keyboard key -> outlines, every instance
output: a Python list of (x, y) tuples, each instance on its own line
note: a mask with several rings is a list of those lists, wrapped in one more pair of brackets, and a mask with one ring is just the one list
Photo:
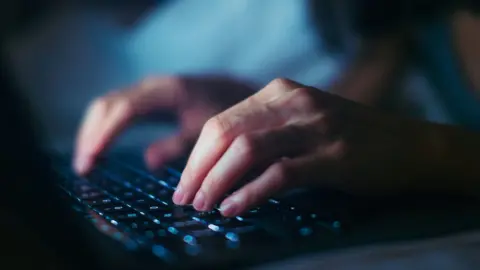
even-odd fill
[(169, 211), (172, 209), (171, 208), (165, 205), (147, 197), (143, 198), (139, 198), (141, 199), (136, 198), (131, 200), (132, 201), (127, 201), (125, 202), (135, 208), (139, 209), (143, 211), (151, 213), (156, 212), (164, 212)]
[(223, 218), (223, 217), (220, 212), (216, 210), (211, 210), (213, 211), (201, 212), (197, 212), (195, 216), (196, 216), (202, 219), (207, 220), (219, 219)]
[(186, 231), (201, 230), (206, 228), (208, 227), (204, 224), (200, 222), (193, 220), (184, 220), (186, 221), (181, 221), (173, 222), (172, 225), (177, 228), (184, 230), (182, 231)]
[(108, 184), (107, 185), (105, 188), (108, 191), (113, 194), (119, 197), (123, 197), (122, 196), (127, 190), (123, 187), (120, 185), (112, 183)]
[(168, 213), (161, 213), (155, 214), (157, 213), (151, 214), (153, 215), (159, 219), (160, 219), (161, 222), (169, 224), (173, 224), (175, 222), (180, 222), (187, 221), (191, 220), (191, 217), (188, 215), (175, 215), (175, 214), (171, 212), (166, 212)]
[(249, 210), (245, 213), (240, 215), (241, 217), (246, 218), (255, 218), (260, 216), (264, 217), (266, 216), (277, 215), (283, 211), (280, 207), (280, 206), (272, 204), (267, 204), (260, 207), (257, 207)]
[(194, 248), (195, 246), (195, 241), (190, 245), (186, 243), (182, 237), (178, 237), (174, 235), (168, 233), (164, 236), (163, 233), (158, 233), (158, 231), (151, 231), (153, 232), (148, 234), (153, 235), (153, 238), (151, 238), (155, 243), (160, 245), (169, 250), (174, 252), (178, 255), (192, 253), (187, 250), (193, 246)]
[(155, 235), (155, 232), (152, 230), (146, 230), (144, 233), (144, 234), (147, 238), (154, 239)]
[(154, 205), (150, 205), (145, 209), (150, 213), (157, 213), (159, 212), (164, 213), (172, 211), (170, 210), (172, 209), (162, 204), (152, 204)]
[(159, 185), (151, 181), (146, 182), (148, 183), (141, 183), (137, 185), (143, 188), (142, 189), (142, 190), (147, 193), (153, 193), (159, 189), (160, 188)]
[(134, 230), (139, 232), (143, 232), (147, 230), (158, 230), (162, 228), (161, 225), (155, 223), (147, 219), (140, 217), (133, 222), (128, 225), (130, 228)]
[(134, 193), (130, 191), (125, 191), (127, 192), (124, 192), (121, 196), (122, 199), (127, 200), (131, 200), (135, 195)]
[(81, 184), (75, 185), (76, 186), (72, 189), (76, 192), (74, 193), (83, 193), (97, 190), (95, 189), (89, 185), (84, 183), (79, 183)]
[(109, 198), (104, 198), (106, 199), (87, 200), (84, 202), (93, 207), (98, 206), (104, 206), (112, 204), (112, 200)]
[(189, 233), (196, 237), (200, 237), (198, 238), (204, 237), (208, 237), (213, 236), (217, 233), (207, 228), (205, 229), (206, 228), (202, 229), (201, 229), (189, 231)]
[(130, 204), (135, 207), (137, 207), (143, 209), (144, 209), (148, 208), (149, 204), (153, 203), (152, 202), (151, 200), (147, 198), (147, 199), (142, 198), (140, 199), (135, 199), (130, 201), (129, 204)]
[(170, 168), (166, 169), (163, 169), (153, 172), (153, 177), (158, 180), (160, 185), (166, 187), (171, 188), (176, 187), (180, 179), (177, 174), (179, 174), (177, 170)]
[[(238, 228), (250, 227), (253, 225), (250, 223), (245, 221), (241, 221), (235, 218), (232, 218), (222, 224), (221, 223), (221, 227), (226, 228), (224, 229), (230, 230)], [(220, 227), (220, 223), (215, 225), (219, 225)]]
[(89, 200), (98, 199), (106, 196), (102, 193), (97, 191), (88, 191), (90, 192), (85, 192), (78, 194), (78, 197), (82, 199), (83, 200)]
[(133, 220), (139, 217), (140, 215), (140, 214), (133, 212), (127, 212), (125, 213), (124, 213), (116, 215), (112, 215), (112, 218), (118, 221)]
[(180, 180), (180, 178), (179, 177), (172, 175), (168, 175), (170, 176), (166, 177), (165, 182), (166, 182), (173, 187), (176, 187), (178, 184)]
[(109, 205), (105, 207), (96, 207), (101, 211), (102, 211), (106, 213), (117, 213), (115, 214), (126, 212), (132, 211), (129, 208), (120, 204), (115, 204), (113, 205)]
[(153, 195), (159, 199), (163, 201), (167, 202), (171, 204), (172, 202), (173, 191), (165, 188), (160, 188), (162, 189), (158, 189)]
[(185, 207), (173, 207), (172, 210), (172, 217), (175, 219), (181, 219), (192, 216), (193, 215), (197, 213), (198, 213), (193, 207), (187, 206)]
[(141, 195), (136, 193), (136, 192), (129, 191), (125, 191), (118, 195), (117, 195), (119, 199), (129, 204), (130, 204), (136, 201), (140, 198), (141, 198)]

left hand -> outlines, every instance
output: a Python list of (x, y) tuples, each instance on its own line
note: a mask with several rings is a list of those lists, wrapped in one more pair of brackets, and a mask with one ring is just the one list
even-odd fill
[(412, 175), (427, 167), (422, 161), (422, 147), (424, 142), (419, 135), (427, 124), (416, 125), (413, 121), (400, 120), (378, 113), (372, 109), (325, 92), (284, 79), (277, 79), (252, 96), (207, 121), (193, 150), (173, 198), (174, 203), (182, 205), (191, 203), (199, 211), (208, 211), (251, 170), (267, 165), (267, 169), (257, 178), (246, 184), (222, 202), (220, 209), (224, 216), (235, 216), (288, 188), (312, 186), (328, 186), (354, 192), (376, 192), (395, 191), (410, 188)]

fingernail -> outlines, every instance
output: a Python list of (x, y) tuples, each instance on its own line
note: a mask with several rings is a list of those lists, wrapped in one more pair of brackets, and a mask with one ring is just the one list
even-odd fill
[(179, 185), (174, 193), (172, 200), (175, 204), (180, 205), (184, 205), (185, 194), (182, 189)]
[(86, 158), (82, 157), (79, 157), (75, 159), (74, 163), (74, 167), (75, 171), (79, 174), (85, 174), (88, 169), (88, 161)]
[(199, 191), (195, 197), (193, 204), (194, 208), (199, 211), (205, 211), (206, 209), (205, 196), (203, 192), (201, 191)]
[(223, 216), (233, 216), (237, 215), (237, 214), (239, 207), (240, 198), (236, 197), (234, 197), (226, 200), (222, 203), (219, 209)]

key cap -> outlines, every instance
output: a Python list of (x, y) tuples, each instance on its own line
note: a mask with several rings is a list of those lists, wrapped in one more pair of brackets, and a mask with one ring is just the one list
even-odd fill
[(206, 225), (200, 222), (193, 220), (184, 220), (186, 221), (181, 221), (173, 222), (172, 225), (173, 226), (177, 228), (181, 229), (188, 232), (189, 231), (206, 229), (207, 227)]
[[(241, 221), (235, 218), (233, 218), (226, 221), (221, 225), (221, 227), (222, 227), (228, 230), (239, 228), (248, 227), (250, 227), (254, 225), (249, 222), (243, 221)], [(218, 225), (220, 226), (220, 224), (216, 224)]]
[(81, 184), (76, 184), (73, 189), (74, 189), (75, 193), (83, 193), (87, 192), (96, 191), (96, 189), (95, 189), (89, 185), (88, 185), (84, 183), (79, 183)]
[(125, 212), (128, 212), (132, 210), (128, 208), (127, 207), (120, 204), (114, 204), (106, 207), (98, 207), (98, 209), (106, 213), (113, 213), (117, 214)]
[(194, 215), (205, 220), (208, 220), (219, 219), (223, 217), (220, 213), (220, 212), (216, 210), (211, 210), (213, 211), (199, 212), (198, 212)]
[(170, 204), (172, 204), (172, 201), (173, 191), (169, 190), (165, 188), (160, 188), (162, 189), (158, 189), (154, 195), (156, 197), (161, 200), (166, 202)]
[(150, 199), (146, 199), (140, 198), (142, 199), (135, 199), (129, 202), (130, 205), (146, 210), (146, 207), (147, 209), (150, 203), (151, 205), (152, 201)]
[(110, 198), (107, 198), (103, 199), (90, 200), (84, 201), (89, 205), (94, 207), (97, 206), (104, 206), (112, 204), (112, 200)]
[(191, 220), (191, 217), (187, 215), (181, 215), (183, 216), (178, 215), (175, 215), (175, 214), (171, 212), (166, 212), (168, 213), (151, 214), (158, 218), (161, 222), (169, 224), (173, 224), (174, 222), (178, 222), (187, 221)]
[(124, 213), (116, 215), (112, 215), (112, 218), (118, 221), (132, 220), (138, 218), (139, 216), (139, 214), (134, 212), (126, 212), (128, 213)]
[(196, 237), (200, 238), (203, 237), (207, 237), (212, 236), (216, 234), (217, 233), (207, 228), (202, 228), (204, 229), (201, 229), (189, 231), (189, 233)]
[(102, 193), (97, 191), (89, 191), (87, 192), (83, 192), (78, 194), (78, 198), (79, 197), (84, 200), (87, 200), (100, 199), (106, 196)]
[(137, 231), (155, 230), (159, 230), (162, 228), (161, 225), (154, 223), (154, 222), (142, 217), (139, 217), (133, 222), (129, 224), (129, 227)]
[(146, 192), (152, 194), (160, 188), (159, 185), (151, 181), (147, 181), (149, 182), (139, 184), (138, 186), (140, 186), (144, 192)]
[(172, 209), (162, 204), (152, 204), (145, 208), (149, 213), (164, 213), (172, 211), (170, 210)]

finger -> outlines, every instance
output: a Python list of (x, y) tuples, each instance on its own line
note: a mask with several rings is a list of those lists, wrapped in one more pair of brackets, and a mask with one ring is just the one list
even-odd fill
[(186, 140), (182, 134), (176, 134), (168, 138), (159, 140), (155, 142), (149, 146), (145, 153), (145, 160), (147, 165), (149, 169), (153, 170), (157, 169), (163, 165), (167, 162), (179, 157), (184, 154), (188, 146)]
[[(190, 156), (176, 192), (173, 199), (174, 202), (181, 205), (190, 203), (198, 190), (203, 180), (214, 165), (224, 153), (235, 137), (243, 133), (247, 133), (256, 130), (280, 126), (286, 122), (288, 118), (297, 113), (291, 107), (299, 108), (301, 104), (295, 104), (291, 102), (295, 96), (294, 92), (285, 86), (283, 91), (287, 93), (282, 96), (271, 100), (260, 100), (257, 96), (253, 96), (234, 106), (213, 118), (208, 121), (204, 127), (198, 140)], [(277, 91), (282, 92), (282, 90), (270, 90), (268, 85), (263, 91)]]
[(236, 138), (223, 155), (208, 174), (202, 184), (194, 199), (193, 205), (197, 210), (202, 211), (210, 210), (217, 201), (226, 193), (231, 190), (239, 181), (243, 177), (254, 168), (262, 164), (269, 163), (284, 156), (295, 156), (307, 150), (310, 141), (307, 137), (308, 130), (302, 127), (293, 125), (270, 130), (253, 132), (247, 135), (242, 135)]
[(256, 179), (246, 185), (224, 200), (220, 207), (221, 214), (228, 217), (239, 215), (249, 209), (262, 203), (273, 196), (285, 190), (296, 187), (302, 187), (309, 184), (312, 178), (318, 177), (318, 173), (314, 175), (314, 172), (319, 172), (318, 167), (321, 166), (321, 162), (316, 156), (308, 156), (306, 157), (291, 159), (284, 159), (271, 165), (267, 170)]
[(149, 114), (155, 111), (159, 111), (162, 109), (179, 109), (185, 101), (186, 95), (184, 85), (184, 81), (180, 78), (172, 76), (167, 77), (157, 77), (147, 78), (130, 89), (133, 89), (124, 93), (126, 94), (133, 104), (137, 104), (140, 106), (134, 106), (137, 115)]
[(77, 173), (84, 174), (90, 170), (96, 157), (104, 150), (109, 141), (113, 139), (114, 135), (124, 128), (132, 117), (132, 112), (126, 100), (120, 99), (110, 101), (102, 100), (98, 100), (93, 103), (89, 109), (80, 129), (76, 147), (75, 166)]
[(182, 101), (182, 91), (177, 79), (173, 78), (160, 78), (158, 79), (147, 79), (135, 87), (128, 91), (108, 95), (98, 99), (90, 106), (84, 119), (78, 134), (75, 155), (74, 167), (78, 174), (84, 174), (91, 170), (95, 160), (124, 128), (136, 117), (154, 112), (163, 108), (176, 108)]

